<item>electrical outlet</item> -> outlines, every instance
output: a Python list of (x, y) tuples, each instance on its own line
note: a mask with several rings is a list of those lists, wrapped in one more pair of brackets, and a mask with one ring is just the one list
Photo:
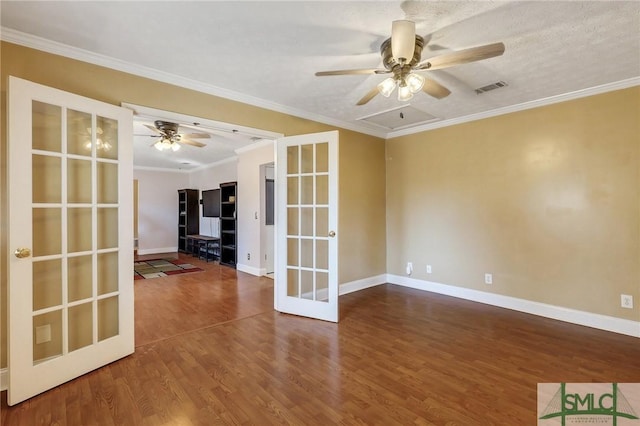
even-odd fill
[(485, 284), (492, 284), (492, 274), (490, 273), (485, 273)]
[(634, 296), (630, 295), (621, 294), (621, 307), (624, 308), (632, 309), (633, 307), (633, 297)]
[(430, 274), (432, 273), (432, 269), (431, 265), (426, 265), (426, 271), (429, 275)]
[(247, 253), (247, 260), (250, 260), (250, 253)]
[(413, 266), (412, 262), (408, 262), (406, 268), (406, 273), (407, 275), (411, 275), (413, 270)]

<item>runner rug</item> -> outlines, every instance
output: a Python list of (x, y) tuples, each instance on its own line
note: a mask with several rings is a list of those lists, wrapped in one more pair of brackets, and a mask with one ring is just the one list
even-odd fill
[(202, 269), (179, 259), (153, 259), (149, 260), (134, 262), (134, 280), (147, 279), (187, 273), (203, 271)]

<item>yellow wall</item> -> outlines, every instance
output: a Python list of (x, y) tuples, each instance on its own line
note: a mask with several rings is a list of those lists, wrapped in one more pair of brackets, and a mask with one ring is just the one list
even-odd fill
[(385, 210), (385, 144), (372, 144), (368, 135), (354, 134), (349, 143), (344, 145), (341, 131), (339, 147), (339, 262), (339, 275), (341, 284), (363, 278), (363, 274), (357, 274), (364, 269), (369, 270), (368, 277), (386, 273)]
[[(407, 260), (415, 263), (412, 277), (639, 321), (638, 309), (620, 309), (620, 293), (631, 294), (640, 305), (640, 92), (638, 87), (399, 138), (384, 140), (346, 130), (340, 130), (340, 152), (339, 279), (342, 283), (386, 273), (403, 275)], [(330, 126), (3, 42), (1, 46), (1, 101), (0, 188), (1, 214), (0, 293), (2, 304), (0, 358), (6, 361), (6, 189), (4, 179), (6, 167), (6, 79), (12, 75), (117, 105), (125, 102), (268, 130), (289, 135), (332, 130)], [(494, 284), (489, 287), (483, 281), (485, 272), (493, 273)], [(425, 274), (426, 263), (433, 266), (433, 275)]]
[[(405, 263), (412, 260), (416, 278), (638, 321), (640, 317), (637, 306), (640, 302), (640, 87), (609, 93), (393, 139), (387, 141), (387, 269), (390, 274), (405, 275)], [(636, 307), (632, 310), (620, 308), (620, 294), (634, 295)], [(493, 273), (493, 286), (484, 284), (484, 273)], [(426, 264), (432, 265), (433, 274), (426, 274)]]
[[(3, 42), (0, 51), (2, 101), (2, 128), (6, 129), (6, 78), (11, 75), (109, 103), (119, 105), (124, 102), (267, 130), (288, 135), (334, 130), (331, 126), (182, 88), (121, 72)], [(340, 182), (339, 245), (340, 258), (339, 281), (343, 283), (385, 273), (385, 268), (384, 175), (384, 140), (340, 128), (340, 172), (343, 178)], [(6, 263), (6, 189), (4, 179), (6, 164), (6, 135), (3, 130), (0, 148), (0, 186), (2, 230), (0, 261), (0, 293), (2, 304), (0, 357), (3, 361), (2, 366), (6, 366), (6, 289), (7, 282)], [(367, 210), (373, 206), (377, 209), (372, 214)]]

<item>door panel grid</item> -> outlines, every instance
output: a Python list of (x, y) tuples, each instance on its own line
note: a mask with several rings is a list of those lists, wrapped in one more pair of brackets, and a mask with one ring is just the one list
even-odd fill
[[(287, 150), (287, 162), (290, 168), (287, 178), (288, 195), (287, 214), (287, 235), (288, 247), (287, 276), (293, 280), (288, 285), (287, 296), (327, 302), (326, 281), (322, 275), (328, 273), (327, 256), (328, 247), (326, 243), (327, 233), (319, 233), (327, 224), (321, 225), (318, 219), (326, 221), (326, 211), (328, 207), (328, 170), (326, 153), (328, 150), (326, 141), (298, 146), (290, 146)], [(323, 212), (318, 214), (318, 209)]]
[(132, 227), (125, 226), (132, 209), (128, 203), (122, 204), (132, 186), (132, 150), (130, 144), (123, 146), (122, 141), (131, 140), (132, 120), (131, 111), (15, 78), (10, 76), (8, 95), (9, 117), (9, 243), (16, 256), (9, 259), (9, 384), (8, 403), (12, 405), (133, 352), (133, 272)]
[[(90, 113), (34, 101), (32, 117), (35, 139), (32, 146), (45, 149), (32, 149), (33, 203), (32, 211), (33, 223), (33, 317), (33, 361), (34, 365), (94, 344), (99, 341), (99, 325), (110, 316), (100, 315), (97, 280), (98, 249), (118, 249), (118, 163), (111, 157), (107, 161), (98, 157), (107, 142), (110, 148), (117, 152), (117, 121), (106, 119)], [(40, 278), (43, 272), (54, 272), (50, 280)], [(104, 129), (97, 127), (96, 123), (111, 126)], [(117, 324), (107, 328), (102, 324), (102, 328), (118, 329)], [(117, 286), (111, 289), (117, 299)], [(109, 135), (109, 139), (101, 140), (102, 135)]]
[(277, 225), (276, 230), (277, 236), (276, 309), (283, 312), (336, 322), (338, 318), (337, 249), (337, 167), (338, 131), (281, 138), (277, 143), (276, 182)]

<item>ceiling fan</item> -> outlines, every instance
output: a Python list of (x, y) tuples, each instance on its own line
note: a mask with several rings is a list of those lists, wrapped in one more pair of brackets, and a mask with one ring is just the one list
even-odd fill
[(340, 70), (316, 72), (315, 76), (323, 76), (363, 74), (393, 74), (372, 89), (362, 98), (356, 104), (363, 105), (367, 103), (379, 93), (386, 97), (390, 96), (397, 86), (398, 90), (398, 100), (407, 101), (411, 99), (415, 93), (422, 91), (438, 99), (444, 98), (450, 94), (450, 90), (434, 80), (427, 78), (417, 73), (422, 71), (442, 69), (471, 62), (482, 60), (502, 55), (505, 49), (504, 44), (500, 42), (447, 53), (421, 61), (421, 56), (424, 45), (424, 39), (419, 35), (415, 35), (415, 23), (407, 20), (399, 20), (392, 23), (392, 36), (383, 42), (380, 49), (384, 68)]
[(180, 144), (185, 144), (197, 147), (203, 147), (207, 145), (190, 139), (203, 139), (210, 138), (209, 133), (179, 133), (179, 124), (160, 120), (156, 120), (153, 126), (146, 124), (143, 125), (158, 134), (150, 136), (161, 138), (152, 145), (157, 149), (161, 151), (168, 150), (176, 151), (180, 149)]

